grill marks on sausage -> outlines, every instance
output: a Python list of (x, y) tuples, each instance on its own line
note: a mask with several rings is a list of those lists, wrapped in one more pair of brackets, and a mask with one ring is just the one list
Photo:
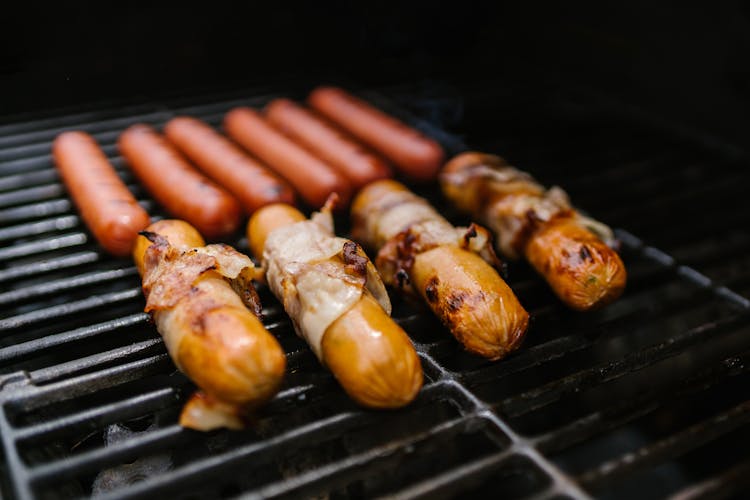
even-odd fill
[(427, 299), (430, 303), (435, 303), (438, 299), (438, 290), (439, 280), (437, 276), (433, 276), (435, 277), (430, 278), (427, 283), (425, 287), (425, 295)]
[(615, 238), (610, 229), (602, 224), (579, 213), (572, 207), (566, 194), (558, 186), (546, 189), (535, 181), (530, 175), (515, 169), (500, 157), (478, 153), (463, 153), (448, 162), (441, 177), (443, 191), (460, 209), (492, 225), (498, 237), (498, 248), (510, 257), (525, 256), (536, 270), (543, 275), (557, 295), (573, 309), (585, 311), (600, 307), (614, 300), (621, 294), (626, 282), (626, 272), (615, 248), (609, 248)]
[[(453, 331), (455, 329), (465, 321), (467, 314), (471, 315), (485, 307), (488, 298), (484, 290), (477, 293), (472, 293), (463, 289), (455, 289), (449, 293), (443, 302), (443, 306), (445, 313), (442, 317), (444, 324)], [(523, 335), (524, 331), (520, 331), (519, 335)], [(458, 341), (462, 341), (460, 337)]]
[(457, 291), (449, 295), (446, 301), (447, 309), (451, 312), (455, 312), (461, 309), (468, 294), (462, 291)]

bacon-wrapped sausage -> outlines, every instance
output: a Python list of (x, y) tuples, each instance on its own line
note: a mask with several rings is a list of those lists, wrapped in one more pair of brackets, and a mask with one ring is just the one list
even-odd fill
[(394, 408), (404, 406), (413, 400), (422, 385), (423, 378), (420, 361), (408, 336), (390, 317), (391, 304), (384, 286), (375, 268), (358, 245), (347, 239), (334, 237), (330, 201), (320, 213), (315, 213), (309, 221), (292, 206), (281, 204), (264, 207), (252, 216), (248, 225), (248, 239), (253, 253), (262, 259), (268, 285), (290, 316), (298, 334), (305, 339), (320, 361), (329, 368), (348, 395), (361, 405), (374, 408)]
[(162, 220), (149, 226), (136, 241), (133, 256), (142, 278), (146, 304), (145, 311), (150, 313), (173, 361), (200, 389), (185, 406), (180, 418), (180, 425), (200, 430), (208, 430), (220, 427), (241, 428), (245, 412), (267, 401), (275, 395), (281, 384), (285, 368), (285, 356), (279, 344), (259, 320), (261, 306), (251, 282), (256, 272), (251, 259), (226, 245), (205, 245), (202, 237), (191, 225), (178, 220)]
[(440, 181), (444, 194), (461, 210), (480, 220), (495, 232), (498, 250), (507, 258), (518, 258), (522, 254), (547, 281), (556, 295), (571, 308), (581, 311), (591, 310), (606, 305), (620, 296), (626, 284), (626, 271), (622, 260), (611, 247), (615, 241), (610, 228), (581, 214), (572, 208), (566, 193), (557, 187), (546, 190), (528, 174), (518, 170), (498, 156), (474, 152), (469, 152), (458, 155), (448, 162), (441, 174)]
[(352, 233), (355, 239), (378, 251), (376, 265), (387, 284), (419, 295), (467, 350), (490, 359), (500, 359), (520, 346), (528, 325), (528, 315), (512, 291), (492, 266), (500, 265), (491, 246), (491, 237), (485, 229), (473, 224), (468, 228), (456, 228), (436, 212), (428, 202), (409, 191), (406, 187), (395, 181), (381, 180), (369, 185), (356, 197), (352, 207)]

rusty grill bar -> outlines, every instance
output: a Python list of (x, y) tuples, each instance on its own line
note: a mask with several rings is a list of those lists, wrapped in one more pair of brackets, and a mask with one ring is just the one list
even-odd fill
[[(162, 494), (184, 497), (283, 497), (327, 494), (333, 498), (391, 495), (400, 498), (481, 494), (511, 498), (626, 498), (640, 487), (654, 497), (702, 498), (732, 494), (748, 487), (748, 461), (738, 449), (750, 443), (748, 375), (750, 352), (750, 272), (740, 273), (750, 236), (734, 231), (723, 246), (714, 242), (748, 217), (740, 212), (714, 226), (666, 223), (671, 210), (689, 210), (695, 198), (706, 205), (735, 192), (748, 174), (736, 165), (726, 166), (727, 175), (711, 176), (713, 159), (649, 133), (620, 128), (619, 142), (586, 149), (555, 141), (550, 129), (476, 123), (466, 132), (473, 146), (502, 153), (546, 182), (564, 185), (578, 204), (604, 220), (630, 230), (618, 229), (630, 278), (625, 297), (605, 310), (583, 315), (564, 310), (526, 264), (512, 263), (509, 282), (534, 317), (524, 348), (505, 361), (493, 364), (464, 353), (435, 320), (417, 307), (396, 299), (393, 314), (413, 338), (425, 369), (425, 388), (413, 405), (396, 412), (367, 412), (353, 405), (295, 335), (275, 298), (261, 289), (265, 323), (287, 352), (289, 372), (284, 388), (247, 432), (195, 433), (174, 424), (181, 402), (192, 386), (172, 365), (154, 328), (146, 320), (136, 271), (130, 263), (103, 255), (81, 223), (57, 178), (49, 153), (52, 138), (70, 127), (88, 131), (98, 140), (126, 182), (153, 217), (164, 215), (127, 171), (113, 144), (119, 131), (141, 120), (159, 126), (177, 114), (191, 114), (217, 127), (224, 112), (235, 105), (261, 106), (271, 95), (247, 98), (237, 94), (38, 118), (0, 125), (0, 334), (0, 423), (3, 493), (19, 498), (66, 498), (96, 494), (110, 499)], [(462, 140), (394, 105), (403, 88), (362, 94), (442, 141), (452, 153), (466, 148)], [(464, 220), (442, 202), (434, 187), (421, 190), (454, 222)], [(660, 198), (666, 182), (680, 187)], [(246, 242), (239, 235), (230, 241), (246, 251)], [(613, 131), (590, 130), (591, 137), (605, 137)], [(695, 160), (696, 168), (683, 170), (685, 157)], [(408, 88), (409, 104), (420, 91)], [(608, 195), (605, 186), (622, 186)], [(574, 165), (578, 176), (565, 178)]]

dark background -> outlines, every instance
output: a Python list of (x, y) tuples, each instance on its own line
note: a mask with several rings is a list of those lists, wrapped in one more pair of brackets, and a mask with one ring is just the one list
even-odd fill
[(310, 85), (322, 81), (355, 82), (366, 86), (429, 80), (449, 83), (467, 94), (493, 82), (527, 82), (518, 88), (539, 91), (535, 84), (583, 86), (696, 129), (708, 131), (743, 147), (750, 108), (750, 4), (737, 1), (702, 3), (632, 1), (620, 3), (484, 2), (405, 2), (380, 7), (374, 2), (352, 5), (341, 3), (244, 2), (240, 3), (206, 2), (200, 8), (159, 5), (125, 5), (115, 10), (106, 2), (92, 4), (60, 3), (5, 6), (0, 22), (0, 116), (107, 101), (154, 99), (176, 94), (251, 85)]

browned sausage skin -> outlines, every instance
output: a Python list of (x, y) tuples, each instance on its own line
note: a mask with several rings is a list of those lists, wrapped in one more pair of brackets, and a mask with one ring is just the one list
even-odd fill
[(151, 127), (143, 124), (138, 124), (130, 127), (121, 134), (118, 140), (118, 148), (139, 180), (154, 197), (163, 206), (173, 215), (189, 222), (208, 238), (214, 238), (232, 233), (239, 226), (241, 211), (240, 206), (233, 196), (200, 173), (168, 142)]
[(297, 210), (287, 205), (271, 205), (260, 210), (252, 216), (248, 225), (248, 238), (256, 258), (261, 256), (269, 286), (292, 319), (298, 334), (305, 339), (323, 364), (329, 368), (348, 395), (359, 404), (373, 408), (398, 408), (412, 401), (422, 385), (422, 373), (419, 359), (407, 335), (390, 317), (390, 302), (380, 279), (366, 255), (354, 242), (334, 236), (329, 206), (308, 220)]
[(319, 87), (309, 95), (308, 102), (311, 107), (393, 163), (403, 174), (416, 181), (426, 181), (434, 179), (444, 159), (444, 152), (439, 144), (416, 130), (360, 99), (339, 88), (331, 87)]
[(613, 234), (607, 226), (582, 215), (572, 208), (566, 194), (557, 187), (546, 190), (527, 174), (512, 167), (500, 157), (476, 152), (467, 152), (457, 156), (447, 163), (440, 177), (443, 192), (458, 208), (488, 225), (496, 233), (498, 250), (508, 258), (517, 258), (522, 254), (547, 281), (556, 295), (571, 308), (582, 311), (592, 310), (612, 302), (622, 294), (626, 283), (626, 271), (622, 260), (610, 246), (614, 241)]
[(85, 223), (101, 246), (111, 254), (122, 257), (129, 255), (139, 232), (149, 225), (150, 219), (145, 210), (139, 206), (136, 200), (117, 174), (105, 155), (91, 136), (81, 131), (62, 132), (55, 140), (52, 149), (54, 161), (64, 183)]
[(262, 206), (274, 203), (294, 203), (294, 195), (292, 189), (285, 181), (274, 174), (266, 167), (248, 155), (240, 148), (232, 142), (212, 129), (209, 125), (195, 118), (183, 116), (172, 119), (164, 126), (164, 132), (168, 140), (172, 143), (191, 160), (209, 177), (235, 196), (241, 203), (247, 213), (251, 213)]
[(378, 252), (376, 264), (386, 283), (404, 291), (419, 295), (467, 350), (490, 359), (500, 359), (520, 346), (528, 325), (528, 314), (520, 304), (512, 291), (492, 267), (499, 264), (491, 247), (491, 239), (487, 231), (476, 225), (465, 228), (455, 228), (432, 208), (427, 201), (413, 194), (404, 186), (394, 181), (382, 180), (369, 185), (359, 193), (352, 205), (353, 237)]
[(229, 136), (289, 182), (306, 202), (313, 206), (322, 206), (331, 193), (337, 193), (343, 204), (347, 203), (351, 195), (351, 184), (333, 168), (307, 151), (277, 130), (257, 112), (249, 108), (242, 107), (231, 110), (224, 118), (224, 128)]
[(265, 112), (268, 120), (282, 132), (336, 169), (351, 182), (356, 190), (375, 180), (392, 176), (391, 172), (385, 160), (365, 149), (363, 145), (312, 112), (288, 99), (276, 99), (267, 105)]
[(201, 389), (185, 406), (180, 419), (181, 425), (200, 430), (208, 430), (219, 427), (242, 428), (246, 412), (266, 402), (275, 395), (281, 384), (285, 367), (285, 356), (279, 344), (259, 320), (260, 304), (250, 281), (255, 274), (254, 266), (248, 257), (225, 245), (206, 245), (201, 236), (192, 226), (180, 220), (162, 220), (151, 225), (139, 236), (132, 256), (143, 279), (143, 291), (147, 300), (145, 310), (150, 313), (173, 361)]

